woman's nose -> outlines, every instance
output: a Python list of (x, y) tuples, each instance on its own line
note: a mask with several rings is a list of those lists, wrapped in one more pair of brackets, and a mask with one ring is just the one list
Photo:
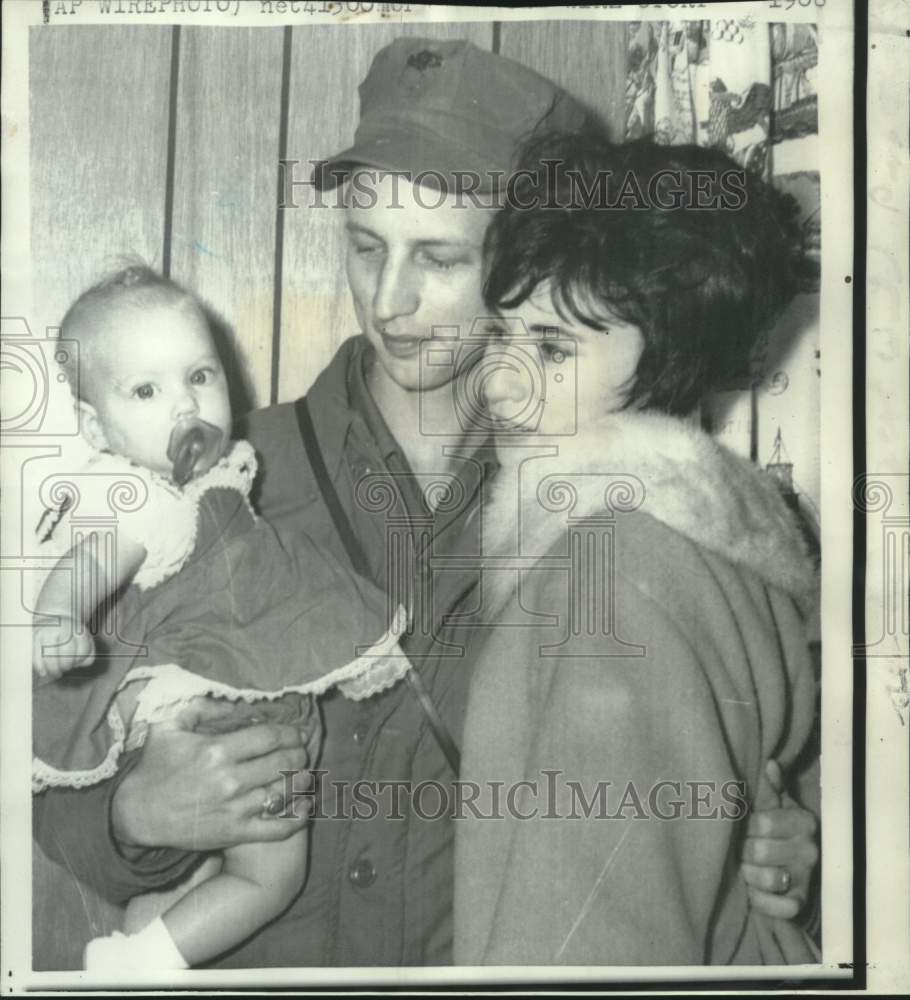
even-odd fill
[(495, 414), (498, 409), (525, 402), (530, 392), (526, 359), (523, 352), (512, 350), (505, 344), (499, 343), (488, 348), (483, 361), (482, 394), (487, 405)]
[(419, 276), (409, 261), (396, 261), (390, 256), (386, 261), (379, 275), (373, 301), (373, 309), (376, 320), (381, 323), (387, 323), (401, 316), (408, 316), (417, 312), (420, 302)]

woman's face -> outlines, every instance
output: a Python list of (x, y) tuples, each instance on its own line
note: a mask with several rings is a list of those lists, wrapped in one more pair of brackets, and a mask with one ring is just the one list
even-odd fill
[(490, 414), (506, 430), (535, 437), (572, 436), (607, 413), (623, 407), (645, 343), (639, 327), (611, 320), (606, 331), (588, 326), (571, 317), (564, 319), (557, 310), (548, 284), (541, 284), (524, 303), (504, 314), (505, 333), (490, 344), (484, 360), (483, 391)]

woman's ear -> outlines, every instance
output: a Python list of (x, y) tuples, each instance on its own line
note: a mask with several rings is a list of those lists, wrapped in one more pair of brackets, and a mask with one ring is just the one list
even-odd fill
[(96, 410), (90, 403), (80, 400), (77, 404), (79, 415), (81, 433), (93, 448), (99, 451), (108, 450), (108, 442)]

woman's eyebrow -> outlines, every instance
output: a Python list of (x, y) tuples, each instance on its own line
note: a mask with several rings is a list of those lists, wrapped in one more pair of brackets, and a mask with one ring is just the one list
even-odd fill
[(533, 334), (545, 337), (555, 337), (577, 339), (576, 335), (571, 328), (567, 329), (558, 324), (533, 323), (528, 328), (529, 332)]

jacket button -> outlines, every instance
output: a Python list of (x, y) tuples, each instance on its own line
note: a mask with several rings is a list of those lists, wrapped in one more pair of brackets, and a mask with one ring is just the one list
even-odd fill
[(362, 722), (355, 726), (352, 735), (356, 744), (363, 744), (368, 736), (370, 727), (368, 723)]
[(350, 866), (348, 875), (350, 883), (358, 888), (366, 888), (372, 885), (376, 878), (376, 871), (374, 866), (368, 858), (360, 858)]

